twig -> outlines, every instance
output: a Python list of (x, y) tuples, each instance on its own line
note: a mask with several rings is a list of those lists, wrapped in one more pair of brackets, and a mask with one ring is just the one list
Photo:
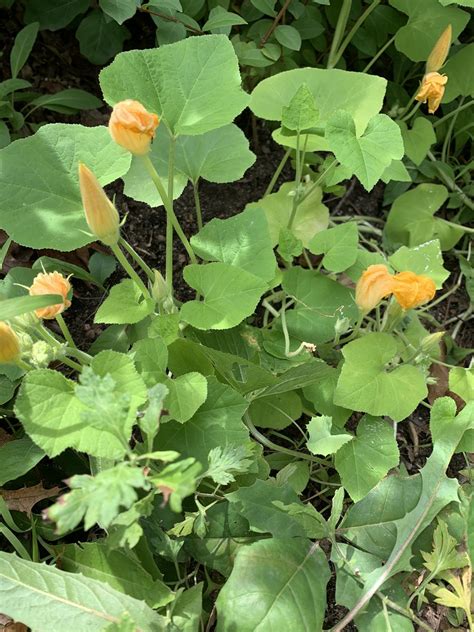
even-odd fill
[(258, 47), (263, 48), (273, 33), (286, 12), (291, 0), (285, 0), (285, 1), (281, 9), (275, 18), (273, 22), (267, 31), (261, 39)]
[(163, 19), (170, 22), (182, 24), (185, 28), (197, 34), (202, 35), (206, 33), (201, 30), (187, 24), (174, 16), (167, 15), (156, 11), (152, 11), (145, 7), (138, 7), (138, 11), (150, 14)]

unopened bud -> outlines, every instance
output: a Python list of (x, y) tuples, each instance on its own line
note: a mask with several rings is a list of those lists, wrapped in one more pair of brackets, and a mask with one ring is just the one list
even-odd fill
[(6, 322), (0, 322), (0, 363), (11, 364), (15, 364), (20, 358), (21, 353), (20, 344), (18, 337), (11, 327)]
[(439, 345), (445, 333), (444, 331), (431, 334), (423, 338), (421, 342), (421, 350), (430, 356), (435, 351), (439, 350)]
[(450, 23), (438, 39), (427, 60), (426, 67), (426, 73), (439, 71), (445, 62), (449, 52), (452, 36), (452, 28)]
[(85, 164), (79, 163), (79, 179), (81, 195), (87, 223), (90, 229), (95, 236), (106, 245), (111, 246), (116, 245), (119, 239), (120, 233), (119, 225), (120, 221), (118, 213), (114, 206), (107, 196), (97, 179), (89, 168)]

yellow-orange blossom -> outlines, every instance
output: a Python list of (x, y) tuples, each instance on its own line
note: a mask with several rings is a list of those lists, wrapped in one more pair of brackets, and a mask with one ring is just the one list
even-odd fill
[(36, 309), (35, 313), (38, 318), (49, 319), (54, 319), (72, 304), (66, 297), (71, 289), (71, 285), (68, 279), (58, 272), (51, 273), (39, 273), (35, 278), (29, 290), (30, 296), (38, 296), (48, 294), (54, 294), (62, 296), (63, 302), (43, 308)]
[(410, 271), (405, 271), (392, 276), (384, 264), (376, 264), (368, 267), (363, 273), (356, 286), (356, 303), (362, 311), (369, 312), (378, 304), (381, 299), (393, 294), (403, 309), (411, 309), (419, 306), (431, 300), (435, 296), (436, 286), (432, 279), (424, 275), (419, 275)]
[(149, 152), (151, 140), (154, 138), (156, 129), (159, 124), (159, 119), (156, 114), (148, 112), (144, 106), (139, 102), (131, 99), (127, 99), (118, 103), (114, 106), (109, 122), (109, 130), (114, 141), (135, 155), (145, 155)]
[(18, 337), (9, 325), (4, 322), (0, 322), (0, 363), (14, 363), (20, 359), (20, 345)]

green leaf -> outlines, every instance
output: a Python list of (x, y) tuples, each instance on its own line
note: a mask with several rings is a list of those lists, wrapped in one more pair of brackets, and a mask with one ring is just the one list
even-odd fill
[(288, 106), (283, 106), (282, 117), (282, 125), (289, 130), (302, 131), (317, 126), (319, 122), (319, 112), (316, 106), (314, 96), (306, 84), (302, 84), (291, 100)]
[(443, 99), (443, 103), (449, 103), (460, 96), (474, 96), (474, 70), (471, 62), (474, 51), (474, 42), (463, 47), (456, 54), (451, 57), (443, 68), (442, 72), (447, 74), (449, 79)]
[(258, 479), (249, 487), (241, 487), (233, 492), (226, 494), (226, 498), (232, 503), (236, 503), (240, 514), (248, 520), (251, 530), (260, 533), (271, 533), (273, 537), (282, 537), (286, 538), (301, 537), (306, 535), (305, 530), (298, 519), (285, 510), (285, 507), (294, 503), (303, 507), (292, 487), (287, 484), (279, 485), (275, 479), (270, 478), (265, 481)]
[(361, 499), (378, 483), (383, 479), (390, 469), (397, 466), (400, 458), (396, 440), (394, 436), (393, 429), (388, 423), (381, 419), (365, 415), (358, 424), (356, 437), (350, 442), (340, 448), (335, 457), (335, 467), (339, 474), (343, 485), (355, 503)]
[[(268, 120), (281, 121), (283, 107), (287, 106), (302, 85), (306, 84), (313, 95), (320, 115), (318, 126), (323, 128), (336, 110), (344, 110), (354, 118), (357, 135), (361, 135), (372, 117), (380, 111), (386, 87), (386, 80), (376, 76), (333, 69), (301, 68), (279, 73), (260, 82), (252, 92), (250, 106), (256, 116)], [(329, 145), (323, 136), (312, 136), (318, 141), (313, 147), (308, 140), (308, 150), (329, 150)]]
[(220, 485), (227, 485), (232, 482), (235, 482), (235, 474), (241, 474), (247, 472), (254, 461), (249, 457), (251, 453), (248, 445), (228, 445), (223, 448), (219, 446), (209, 451), (208, 460), (209, 465), (205, 475), (211, 478), (216, 483)]
[[(298, 206), (291, 231), (294, 236), (302, 242), (303, 246), (307, 248), (312, 237), (317, 233), (327, 228), (329, 216), (329, 209), (322, 202), (322, 191), (320, 187), (314, 187), (309, 195)], [(266, 196), (255, 203), (248, 204), (246, 208), (262, 208), (266, 216), (273, 246), (278, 245), (281, 230), (286, 229), (292, 212), (294, 183), (284, 183), (277, 192)]]
[(248, 96), (241, 90), (238, 63), (232, 45), (226, 36), (209, 35), (196, 38), (191, 38), (157, 49), (127, 52), (118, 55), (112, 64), (100, 73), (100, 82), (106, 101), (111, 105), (123, 99), (132, 98), (140, 101), (150, 111), (157, 112), (173, 134), (197, 135), (219, 128), (231, 122), (247, 106)]
[(320, 344), (333, 339), (335, 333), (334, 329), (337, 319), (347, 317), (351, 320), (357, 318), (357, 308), (354, 301), (352, 291), (326, 276), (313, 271), (295, 267), (285, 272), (283, 276), (282, 288), (297, 302), (295, 308), (287, 311), (286, 315), (288, 330), (291, 336), (307, 342)]
[[(0, 374), (0, 404), (3, 404), (9, 401), (13, 396), (16, 388), (16, 384), (9, 378), (5, 376)], [(10, 368), (21, 370), (15, 365), (5, 365), (12, 367)]]
[(424, 560), (424, 565), (432, 574), (432, 579), (446, 570), (462, 568), (469, 563), (465, 553), (461, 553), (457, 551), (458, 544), (457, 540), (450, 535), (446, 522), (443, 520), (438, 520), (438, 524), (433, 534), (433, 539), (432, 552), (420, 551)]
[(41, 461), (45, 454), (29, 437), (26, 436), (20, 439), (9, 441), (0, 446), (0, 461), (1, 465), (0, 476), (0, 487), (9, 481), (13, 481), (27, 473)]
[[(24, 378), (16, 400), (15, 410), (26, 431), (36, 444), (40, 447), (51, 457), (58, 455), (67, 448), (71, 447), (97, 457), (118, 458), (124, 454), (126, 441), (120, 439), (103, 425), (99, 429), (90, 423), (89, 418), (95, 412), (78, 399), (75, 394), (76, 383), (67, 379), (58, 372), (48, 369), (32, 370)], [(114, 429), (128, 440), (138, 407), (146, 401), (146, 386), (136, 371), (132, 361), (128, 356), (112, 351), (103, 351), (92, 359), (91, 367), (96, 375), (103, 378), (109, 374), (115, 383), (113, 394), (118, 398), (124, 395), (130, 398), (128, 415)]]
[(12, 78), (16, 78), (26, 62), (35, 43), (39, 27), (39, 22), (34, 22), (27, 25), (17, 33), (10, 55), (10, 65)]
[(15, 78), (11, 78), (0, 82), (0, 97), (2, 98), (18, 90), (22, 90), (22, 89), (30, 87), (31, 83), (22, 79)]
[(363, 185), (366, 190), (370, 191), (393, 160), (400, 160), (404, 154), (404, 149), (400, 129), (391, 118), (383, 114), (378, 114), (371, 118), (363, 134), (357, 134), (355, 122), (350, 113), (340, 110), (328, 119), (326, 130), (326, 137), (331, 149), (340, 163), (353, 171)]
[(247, 21), (237, 14), (228, 11), (219, 5), (216, 5), (209, 13), (209, 18), (202, 27), (202, 31), (212, 31), (215, 29), (220, 29), (237, 25), (247, 24)]
[(119, 24), (121, 24), (128, 19), (135, 15), (137, 8), (137, 0), (99, 0), (99, 5), (103, 12), (111, 17)]
[(301, 36), (297, 29), (292, 26), (279, 24), (274, 31), (274, 35), (277, 41), (283, 46), (292, 50), (299, 51), (302, 43)]
[(165, 406), (168, 410), (170, 418), (181, 423), (187, 422), (196, 412), (206, 400), (207, 396), (207, 381), (205, 377), (199, 373), (195, 372), (191, 372), (166, 381), (166, 385), (169, 389), (169, 393), (165, 401)]
[(335, 454), (343, 446), (355, 438), (349, 434), (332, 434), (332, 421), (331, 417), (325, 416), (313, 417), (307, 425), (308, 439), (306, 445), (309, 451), (315, 454), (326, 456), (330, 454)]
[(97, 109), (103, 106), (102, 101), (89, 92), (79, 89), (71, 89), (73, 88), (59, 91), (53, 94), (42, 95), (31, 101), (30, 104), (43, 107), (43, 108), (61, 113), (70, 113), (79, 110)]
[(203, 610), (202, 601), (202, 596), (203, 584), (202, 582), (186, 590), (178, 595), (173, 603), (171, 618), (172, 624), (181, 632), (197, 632), (201, 623), (201, 619)]
[(198, 485), (198, 475), (202, 468), (201, 464), (197, 462), (195, 458), (188, 458), (168, 465), (152, 478), (153, 484), (162, 491), (164, 498), (166, 504), (169, 496), (169, 504), (171, 510), (178, 513), (182, 511), (182, 502), (185, 498), (194, 493)]
[(251, 4), (259, 11), (265, 15), (267, 15), (274, 18), (277, 14), (275, 8), (276, 0), (251, 0)]
[(356, 222), (348, 222), (332, 228), (327, 229), (315, 235), (310, 242), (309, 247), (310, 251), (314, 254), (324, 254), (322, 263), (326, 269), (335, 272), (341, 272), (352, 266), (356, 262), (358, 251), (358, 231)]
[(345, 359), (335, 393), (334, 401), (337, 405), (378, 416), (387, 415), (397, 422), (405, 419), (428, 394), (424, 376), (419, 369), (411, 365), (402, 365), (386, 369), (388, 363), (398, 355), (397, 342), (393, 336), (383, 333), (371, 333), (344, 346), (342, 352)]
[(398, 51), (402, 52), (413, 61), (426, 61), (438, 38), (448, 25), (451, 25), (453, 30), (452, 39), (456, 40), (469, 21), (469, 14), (457, 8), (441, 6), (438, 0), (418, 0), (414, 3), (410, 0), (390, 0), (390, 4), (398, 10), (409, 16), (408, 23), (397, 31), (395, 39), (395, 45)]
[[(3, 613), (15, 620), (24, 622), (28, 626), (34, 629), (60, 629), (65, 621), (78, 632), (99, 632), (112, 622), (117, 623), (126, 612), (140, 628), (147, 630), (165, 630), (166, 626), (163, 618), (142, 602), (122, 593), (99, 581), (63, 571), (45, 564), (23, 560), (10, 553), (0, 552), (0, 593)], [(36, 606), (31, 608), (33, 600)]]
[(326, 607), (326, 586), (330, 576), (329, 568), (324, 554), (317, 543), (313, 544), (304, 539), (278, 539), (272, 538), (259, 541), (237, 551), (233, 570), (230, 577), (220, 592), (217, 600), (218, 620), (217, 632), (230, 632), (237, 629), (241, 632), (253, 632), (257, 630), (282, 630), (287, 629), (321, 631)]
[(474, 400), (474, 368), (453, 367), (449, 372), (449, 390), (456, 394), (466, 402)]
[(292, 391), (261, 397), (252, 401), (249, 408), (249, 415), (254, 425), (263, 428), (270, 428), (280, 430), (285, 428), (292, 424), (293, 421), (299, 419), (302, 413), (302, 404), (298, 395)]
[(388, 215), (384, 230), (384, 237), (394, 245), (405, 245), (409, 247), (415, 247), (434, 239), (439, 239), (442, 251), (451, 249), (464, 233), (462, 227), (455, 228), (449, 225), (442, 218), (435, 218), (434, 214), (438, 211), (448, 198), (448, 189), (443, 185), (424, 183), (400, 195), (393, 204)]
[(277, 252), (284, 260), (291, 263), (294, 257), (297, 257), (301, 255), (303, 251), (303, 245), (300, 239), (296, 238), (292, 231), (291, 231), (286, 228), (281, 228), (279, 235)]
[[(94, 172), (101, 185), (106, 185), (126, 173), (130, 163), (130, 154), (114, 143), (107, 129), (101, 126), (88, 128), (78, 125), (54, 124), (41, 127), (33, 136), (15, 141), (0, 152), (3, 167), (0, 176), (0, 225), (17, 243), (37, 249), (48, 248), (66, 251), (81, 247), (95, 239), (89, 234), (84, 214), (78, 183), (78, 164), (81, 160)], [(18, 212), (12, 213), (11, 208), (17, 208)], [(28, 172), (28, 178), (23, 177)]]
[(173, 598), (170, 590), (162, 581), (155, 579), (144, 569), (137, 556), (131, 551), (109, 548), (107, 541), (100, 540), (93, 542), (83, 542), (79, 544), (69, 544), (59, 548), (60, 569), (73, 573), (80, 573), (86, 577), (97, 580), (124, 594), (139, 600), (145, 601), (150, 607), (157, 607), (165, 605)]
[(79, 42), (81, 52), (91, 63), (99, 65), (103, 65), (122, 50), (123, 44), (129, 35), (128, 29), (107, 18), (103, 12), (99, 10), (93, 10), (82, 20), (76, 32), (76, 36)]
[(74, 529), (84, 519), (84, 530), (88, 530), (96, 524), (106, 529), (120, 512), (121, 507), (127, 509), (137, 500), (137, 489), (149, 489), (149, 484), (140, 468), (131, 466), (127, 463), (121, 463), (113, 467), (99, 472), (96, 476), (82, 475), (74, 475), (68, 482), (71, 491), (67, 493), (48, 509), (48, 518), (56, 523), (58, 533), (63, 534)]
[(109, 294), (105, 300), (100, 306), (95, 315), (94, 322), (98, 323), (115, 324), (132, 324), (140, 321), (153, 312), (154, 306), (154, 301), (150, 299), (143, 299), (141, 291), (135, 283), (130, 279), (125, 279), (118, 284), (112, 287)]
[(440, 246), (440, 242), (436, 239), (412, 248), (408, 248), (404, 245), (388, 258), (389, 262), (395, 270), (399, 272), (408, 270), (422, 275), (426, 275), (435, 281), (437, 289), (441, 289), (445, 280), (449, 277), (450, 273), (447, 269), (443, 267), (443, 259)]
[(186, 282), (205, 298), (201, 301), (194, 300), (183, 304), (181, 311), (181, 319), (199, 329), (226, 329), (236, 326), (245, 318), (253, 313), (260, 298), (267, 288), (267, 284), (260, 278), (242, 269), (221, 262), (204, 265), (188, 265), (184, 270), (183, 276)]
[(184, 424), (172, 421), (162, 425), (159, 432), (159, 446), (161, 450), (178, 450), (183, 457), (194, 457), (202, 464), (203, 468), (207, 468), (209, 452), (214, 448), (219, 447), (224, 448), (229, 445), (245, 445), (249, 440), (249, 433), (241, 419), (248, 406), (247, 402), (242, 396), (229, 386), (220, 383), (214, 378), (208, 378), (208, 395), (206, 400), (192, 418)]
[(67, 25), (78, 15), (85, 12), (88, 8), (90, 3), (89, 0), (29, 0), (25, 8), (24, 22), (28, 23), (36, 21), (40, 22), (40, 28), (55, 31)]
[(165, 377), (165, 373), (168, 361), (168, 352), (166, 344), (161, 337), (155, 337), (137, 341), (133, 346), (132, 350), (134, 361), (137, 369), (149, 388), (158, 382), (162, 382)]
[(311, 402), (315, 411), (320, 414), (331, 417), (334, 425), (339, 428), (343, 427), (345, 423), (352, 413), (352, 411), (348, 409), (340, 407), (334, 404), (334, 394), (340, 372), (338, 369), (327, 366), (327, 372), (319, 376), (316, 382), (308, 386), (304, 387), (303, 392), (305, 398)]
[(264, 281), (270, 281), (274, 278), (277, 265), (269, 232), (265, 213), (259, 207), (252, 207), (235, 216), (224, 220), (214, 218), (201, 229), (198, 234), (191, 238), (191, 243), (197, 255), (207, 261), (217, 261), (237, 267), (257, 276)]
[(21, 296), (3, 300), (0, 300), (0, 320), (9, 320), (20, 315), (31, 312), (38, 308), (45, 307), (58, 304), (63, 302), (63, 297), (59, 295), (49, 294), (48, 295), (36, 296)]
[(101, 285), (105, 282), (105, 280), (111, 276), (117, 267), (117, 263), (114, 257), (101, 252), (96, 252), (89, 258), (89, 269), (92, 276), (97, 283)]
[[(429, 150), (436, 141), (436, 135), (432, 123), (426, 118), (420, 116), (415, 119), (412, 129), (409, 129), (406, 123), (399, 122), (402, 134), (406, 156), (416, 164), (418, 167), (426, 157)], [(446, 101), (445, 97), (442, 101)]]

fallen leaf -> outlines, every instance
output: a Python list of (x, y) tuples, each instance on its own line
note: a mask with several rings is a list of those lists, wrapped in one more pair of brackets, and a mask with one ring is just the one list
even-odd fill
[(33, 506), (34, 507), (40, 501), (60, 494), (62, 490), (57, 486), (46, 490), (41, 483), (34, 486), (22, 488), (15, 490), (0, 489), (0, 494), (6, 502), (7, 506), (10, 510), (14, 510), (26, 513), (31, 516)]

